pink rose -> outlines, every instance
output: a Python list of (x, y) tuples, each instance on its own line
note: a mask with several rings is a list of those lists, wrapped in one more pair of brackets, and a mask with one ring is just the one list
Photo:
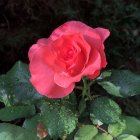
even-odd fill
[(110, 34), (109, 30), (101, 28), (96, 28), (94, 29), (83, 23), (79, 21), (70, 21), (65, 23), (53, 31), (49, 38), (39, 39), (36, 44), (32, 45), (30, 49), (28, 54), (30, 62), (30, 67), (29, 65), (31, 76), (30, 80), (33, 85), (39, 93), (44, 95), (50, 98), (61, 98), (71, 93), (75, 86), (75, 82), (80, 81), (83, 76), (87, 76), (92, 79), (98, 76), (100, 73), (101, 68), (105, 68), (107, 63), (106, 58), (104, 50), (104, 41)]

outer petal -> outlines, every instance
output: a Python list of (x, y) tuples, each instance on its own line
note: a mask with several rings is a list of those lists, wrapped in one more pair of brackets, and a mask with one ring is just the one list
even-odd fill
[(101, 38), (102, 44), (102, 46), (100, 50), (99, 50), (101, 55), (102, 61), (102, 66), (103, 68), (106, 67), (107, 64), (106, 59), (105, 53), (104, 50), (104, 44), (103, 44), (106, 39), (110, 34), (109, 30), (102, 28), (97, 28), (95, 29), (99, 34)]
[(95, 39), (100, 40), (100, 36), (99, 35), (94, 29), (83, 23), (79, 21), (71, 21), (67, 22), (55, 29), (50, 36), (49, 39), (52, 41), (56, 40), (58, 38), (63, 35), (67, 35), (75, 33), (80, 33), (84, 35), (85, 36), (89, 36), (93, 38), (95, 41)]
[(99, 34), (102, 40), (103, 43), (106, 39), (107, 38), (109, 38), (107, 37), (111, 34), (110, 33), (108, 29), (100, 28), (95, 28), (95, 29)]
[(101, 56), (101, 64), (102, 62), (101, 66), (102, 68), (106, 67), (107, 63), (106, 60), (106, 56), (104, 50), (104, 44), (103, 43), (105, 42), (102, 42), (106, 39), (104, 38), (108, 36), (107, 35), (109, 35), (109, 31), (105, 29), (101, 28), (99, 28), (101, 33), (101, 31), (106, 31), (106, 35), (107, 36), (102, 36), (104, 35), (100, 36), (102, 35), (100, 34), (96, 31), (98, 34), (100, 38), (98, 40), (93, 38), (95, 36), (90, 37), (92, 36), (85, 36), (86, 41), (88, 42), (91, 47), (91, 48), (95, 48), (98, 49), (99, 52)]
[(60, 86), (63, 86), (65, 88), (69, 87), (70, 85), (76, 83), (74, 82), (79, 82), (81, 79), (81, 74), (80, 74), (77, 76), (71, 77), (70, 75), (63, 73), (55, 73), (54, 77), (54, 81)]
[(43, 92), (44, 94), (49, 86), (50, 88), (52, 81), (53, 83), (53, 78), (52, 78), (54, 74), (54, 73), (43, 61), (42, 56), (43, 52), (43, 48), (41, 47), (37, 44), (36, 44), (32, 46), (29, 51), (28, 55), (30, 59), (30, 63), (29, 67), (31, 75), (31, 79), (30, 80), (39, 93), (43, 94)]
[(101, 56), (99, 51), (95, 48), (93, 48), (90, 55), (90, 59), (84, 71), (83, 70), (84, 75), (93, 75), (97, 70), (101, 69)]
[(44, 46), (50, 44), (48, 43), (52, 43), (51, 40), (52, 39), (46, 38), (42, 38), (38, 40), (37, 43), (38, 44), (41, 46)]
[(101, 62), (102, 64), (101, 63), (101, 68), (105, 68), (107, 64), (106, 57), (105, 53), (103, 49), (100, 50), (101, 60), (102, 60)]
[(45, 95), (50, 98), (62, 98), (66, 96), (72, 92), (75, 86), (75, 85), (73, 82), (69, 87), (65, 88), (59, 86), (55, 84), (53, 86), (50, 91), (45, 93), (44, 95)]
[(42, 59), (43, 49), (43, 48), (36, 44), (32, 46), (28, 54), (30, 59), (30, 63), (29, 67), (31, 75), (31, 79), (30, 80), (31, 82), (39, 93), (51, 98), (61, 98), (67, 95), (72, 92), (73, 88), (74, 88), (74, 84), (71, 84), (69, 87), (65, 88), (59, 86), (54, 83), (54, 72), (47, 64), (46, 65)]
[(48, 43), (48, 39), (44, 38), (42, 38), (38, 40), (37, 43), (37, 44), (42, 45), (47, 45)]
[(92, 79), (93, 79), (100, 75), (100, 70), (96, 70), (94, 73), (94, 74), (87, 76)]

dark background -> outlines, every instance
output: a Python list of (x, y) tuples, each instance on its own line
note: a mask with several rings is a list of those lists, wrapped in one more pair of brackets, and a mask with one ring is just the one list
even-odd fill
[[(105, 41), (107, 59), (108, 63), (107, 69), (113, 68), (118, 69), (129, 69), (134, 72), (140, 73), (140, 0), (0, 0), (0, 74), (6, 73), (14, 64), (18, 59), (28, 64), (28, 51), (31, 45), (35, 43), (38, 39), (44, 37), (48, 37), (53, 30), (60, 25), (69, 20), (79, 20), (93, 27), (103, 27), (109, 29), (111, 33), (110, 37)], [(122, 103), (120, 99), (118, 102), (123, 105), (125, 104), (127, 113), (139, 117), (140, 115), (140, 105), (139, 101), (140, 97), (129, 98)]]
[(136, 72), (140, 72), (140, 9), (140, 0), (0, 0), (0, 74), (7, 72), (13, 65), (17, 60), (21, 60), (24, 62), (28, 63), (28, 59), (27, 54), (30, 46), (37, 41), (37, 39), (44, 37), (48, 37), (53, 30), (60, 25), (69, 20), (79, 20), (93, 27), (102, 27), (110, 29), (111, 34), (108, 40), (105, 42), (106, 46), (106, 51), (108, 63), (108, 68), (125, 68), (130, 69)]

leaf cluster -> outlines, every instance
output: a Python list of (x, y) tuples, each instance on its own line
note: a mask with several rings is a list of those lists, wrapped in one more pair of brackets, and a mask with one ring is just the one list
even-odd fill
[[(43, 140), (57, 139), (80, 140), (111, 140), (115, 139), (120, 140), (137, 140), (140, 135), (140, 122), (137, 118), (130, 116), (126, 115), (116, 101), (113, 100), (113, 98), (125, 98), (136, 95), (140, 94), (140, 89), (138, 85), (140, 84), (140, 76), (131, 72), (127, 70), (120, 70), (106, 71), (102, 73), (98, 78), (93, 81), (89, 81), (88, 79), (84, 79), (86, 86), (94, 84), (99, 84), (107, 92), (109, 96), (105, 95), (93, 94), (85, 93), (77, 98), (75, 93), (72, 93), (68, 96), (62, 99), (50, 99), (43, 96), (38, 93), (33, 87), (29, 81), (29, 76), (30, 78), (28, 67), (27, 65), (19, 61), (13, 67), (7, 74), (0, 76), (0, 102), (3, 103), (3, 107), (0, 110), (0, 118), (1, 122), (0, 127), (0, 140), (22, 140), (26, 139)], [(83, 90), (85, 92), (88, 90)]]

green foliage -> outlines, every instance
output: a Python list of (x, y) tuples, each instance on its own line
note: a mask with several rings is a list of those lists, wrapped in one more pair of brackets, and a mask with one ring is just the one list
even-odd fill
[(49, 134), (51, 137), (56, 138), (68, 135), (69, 134), (76, 128), (77, 120), (77, 115), (71, 106), (69, 102), (67, 102), (60, 100), (53, 100), (49, 102), (49, 101), (44, 102), (41, 108), (41, 114), (45, 125), (47, 129)]
[(6, 88), (6, 82), (5, 84), (6, 78), (5, 80), (5, 75), (1, 75), (0, 78), (0, 102), (2, 102), (6, 105), (8, 105), (6, 106), (10, 105), (10, 102), (8, 97), (7, 92), (5, 88)]
[(126, 134), (122, 135), (121, 135), (116, 139), (121, 140), (140, 140), (138, 138), (132, 135)]
[(97, 128), (92, 125), (85, 125), (81, 127), (80, 127), (78, 131), (76, 133), (74, 137), (74, 140), (92, 140), (92, 139), (98, 132)]
[(117, 103), (116, 103), (112, 100), (106, 97), (97, 97), (97, 98), (92, 101), (91, 100), (90, 112), (91, 120), (95, 118), (93, 117), (97, 118), (102, 122), (107, 124), (112, 123), (118, 122), (120, 118), (121, 112), (121, 110)]
[(91, 140), (113, 140), (113, 137), (111, 135), (104, 133), (100, 134), (99, 134), (94, 138)]
[(27, 106), (15, 106), (7, 107), (0, 109), (0, 120), (5, 121), (9, 121), (20, 118), (24, 118), (33, 116), (35, 113), (35, 107), (33, 105), (29, 105)]
[(37, 128), (38, 124), (42, 121), (41, 115), (39, 114), (35, 115), (34, 117), (30, 118), (28, 118), (24, 121), (23, 126), (23, 127), (32, 132), (35, 134), (37, 134)]
[(28, 131), (25, 129), (15, 125), (3, 123), (1, 124), (0, 125), (0, 140), (26, 140), (24, 139), (29, 140), (39, 140), (39, 138), (37, 138), (37, 136), (32, 133), (33, 132)]
[(108, 128), (108, 132), (111, 134), (115, 137), (121, 134), (126, 128), (126, 124), (125, 120), (122, 120), (116, 123), (110, 124), (109, 124)]
[(129, 116), (123, 116), (124, 121), (125, 119), (126, 125), (126, 129), (122, 132), (125, 134), (131, 134), (135, 136), (140, 136), (140, 120), (137, 119), (137, 118)]
[[(0, 138), (4, 138), (7, 140), (12, 140), (18, 138), (21, 140), (26, 135), (27, 139), (34, 137), (33, 139), (38, 139), (37, 136), (46, 140), (62, 138), (62, 139), (66, 138), (78, 140), (112, 140), (114, 136), (114, 138), (118, 138), (118, 140), (127, 140), (131, 139), (137, 140), (136, 136), (140, 136), (140, 121), (134, 117), (126, 116), (121, 116), (121, 109), (116, 102), (106, 96), (99, 96), (95, 97), (90, 95), (86, 96), (80, 100), (79, 104), (77, 104), (77, 99), (74, 93), (72, 93), (68, 96), (62, 99), (52, 99), (46, 98), (38, 94), (32, 86), (29, 81), (29, 73), (27, 65), (21, 62), (17, 62), (11, 70), (5, 75), (0, 75), (0, 101), (4, 103), (5, 107), (0, 109), (0, 120), (5, 121), (12, 121), (16, 119), (20, 120), (22, 118), (26, 118), (21, 128), (15, 125), (5, 124), (0, 125)], [(138, 84), (139, 82), (139, 76), (129, 71), (119, 71), (113, 70), (111, 76), (109, 71), (103, 73), (97, 78), (93, 84), (97, 81), (104, 88), (113, 95), (125, 97), (135, 95), (139, 90)], [(84, 119), (89, 121), (81, 121), (82, 124), (79, 125), (78, 118), (85, 117)], [(109, 82), (107, 89), (101, 84), (104, 82)], [(117, 94), (116, 91), (116, 87), (120, 87)], [(132, 79), (136, 79), (137, 83), (132, 81)], [(114, 87), (110, 88), (111, 83)], [(96, 130), (99, 126), (100, 131)], [(89, 84), (88, 80), (85, 84)], [(103, 132), (110, 132), (108, 134)], [(13, 133), (13, 130), (17, 132)], [(77, 114), (77, 110), (79, 111)], [(90, 125), (93, 123), (94, 125)], [(95, 124), (97, 128), (94, 126)], [(18, 134), (14, 133), (18, 132)], [(89, 118), (91, 121), (90, 123)], [(116, 93), (112, 94), (114, 92)], [(8, 135), (8, 137), (5, 136)]]
[(29, 81), (29, 73), (28, 66), (25, 64), (19, 61), (13, 66), (13, 67), (6, 75), (2, 75), (0, 78), (0, 100), (2, 103), (3, 101), (6, 106), (21, 104), (29, 104), (33, 103), (37, 100), (42, 98), (42, 96), (38, 93), (36, 91), (33, 87)]
[(137, 74), (130, 72), (132, 71), (124, 70), (113, 70), (112, 73), (111, 77), (105, 79), (105, 80), (98, 82), (106, 91), (112, 95), (118, 96), (120, 97), (124, 97), (133, 96), (139, 94), (140, 94), (140, 85), (139, 87), (140, 83), (140, 76)]
[(104, 71), (99, 75), (101, 76), (97, 77), (97, 80), (101, 80), (107, 78), (111, 76), (111, 71)]
[(96, 118), (94, 117), (96, 116), (91, 115), (90, 118), (93, 124), (98, 125), (99, 126), (103, 124), (101, 121)]
[(98, 82), (98, 84), (99, 84), (110, 94), (115, 95), (113, 96), (123, 97), (120, 93), (120, 87), (115, 86), (114, 84), (108, 81), (101, 81), (103, 82)]
[(31, 118), (27, 118), (24, 122), (22, 127), (26, 129), (36, 135), (40, 137), (41, 139), (43, 136), (44, 139), (42, 140), (50, 140), (51, 139), (49, 135), (48, 134), (47, 130), (44, 126), (43, 120), (41, 114), (37, 114)]

